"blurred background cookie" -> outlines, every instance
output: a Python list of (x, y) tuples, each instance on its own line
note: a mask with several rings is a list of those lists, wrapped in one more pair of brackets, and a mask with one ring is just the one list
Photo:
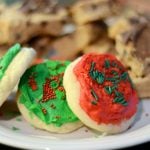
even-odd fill
[(0, 57), (13, 43), (19, 42), (24, 46), (30, 46), (36, 49), (39, 59), (43, 58), (65, 60), (73, 60), (86, 53), (94, 52), (99, 53), (109, 53), (114, 54), (117, 58), (121, 60), (128, 70), (135, 84), (138, 83), (137, 88), (142, 87), (148, 90), (138, 90), (141, 97), (150, 97), (150, 94), (140, 94), (144, 91), (149, 91), (150, 84), (147, 82), (150, 68), (149, 63), (150, 56), (149, 51), (149, 26), (144, 23), (149, 24), (150, 16), (149, 6), (150, 2), (147, 0), (134, 0), (130, 1), (118, 0), (68, 0), (64, 1), (60, 0), (20, 0), (8, 1), (0, 2)]
[(141, 86), (136, 86), (137, 88), (140, 92), (138, 93), (144, 93), (139, 95), (142, 97), (148, 97), (150, 96), (148, 91), (150, 90), (149, 86), (150, 84), (149, 80), (150, 72), (150, 27), (150, 21), (145, 18), (142, 17), (137, 19), (135, 18), (132, 19), (134, 20), (130, 20), (132, 25), (131, 25), (130, 29), (126, 31), (119, 35), (118, 36), (116, 40), (116, 48), (117, 50), (120, 54), (120, 58), (129, 69), (129, 73), (130, 73), (134, 83), (139, 85)]
[[(41, 3), (40, 2), (41, 5), (33, 5), (30, 1), (25, 2), (27, 3), (26, 5), (24, 4), (19, 8), (14, 9), (14, 7), (10, 7), (9, 9), (5, 9), (5, 11), (1, 14), (0, 19), (0, 25), (4, 27), (2, 28), (1, 29), (1, 33), (3, 37), (0, 41), (1, 44), (11, 44), (16, 41), (23, 43), (26, 42), (32, 38), (41, 35), (45, 35), (58, 36), (64, 34), (64, 27), (68, 22), (67, 23), (68, 18), (68, 14), (65, 8), (60, 8), (58, 9), (54, 4), (52, 7), (50, 1), (48, 5), (52, 10), (50, 11), (52, 12), (45, 12), (44, 9), (44, 5), (46, 10), (47, 9), (46, 2), (48, 1), (40, 1)], [(28, 11), (26, 10), (31, 9), (27, 7), (34, 7), (34, 11)], [(39, 11), (41, 7), (40, 6), (43, 4), (43, 6), (40, 12)]]
[(99, 39), (101, 34), (103, 34), (103, 24), (102, 26), (101, 22), (93, 22), (93, 23), (82, 25), (77, 27), (75, 32), (74, 32), (71, 34), (61, 37), (52, 44), (53, 48), (57, 50), (58, 54), (59, 55), (63, 57), (64, 59), (68, 59), (70, 60), (75, 59), (75, 58), (77, 55), (79, 53), (88, 45), (93, 42), (94, 42)]
[(73, 6), (71, 10), (72, 10), (72, 14), (73, 18), (77, 24), (83, 24), (88, 23), (92, 21), (99, 20), (109, 17), (117, 13), (119, 8), (118, 5), (115, 0), (91, 0), (93, 1), (89, 0), (81, 0), (79, 1)]

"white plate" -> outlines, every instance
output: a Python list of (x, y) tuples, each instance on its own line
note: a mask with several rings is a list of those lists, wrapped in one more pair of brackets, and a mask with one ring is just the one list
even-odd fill
[[(142, 100), (139, 106), (140, 106), (139, 109), (135, 122), (131, 128), (127, 131), (121, 134), (108, 136), (102, 135), (99, 133), (94, 132), (84, 127), (72, 133), (68, 134), (54, 134), (39, 130), (34, 128), (23, 119), (20, 115), (18, 116), (13, 116), (16, 114), (14, 113), (13, 114), (9, 112), (8, 111), (14, 112), (15, 110), (15, 106), (8, 104), (7, 105), (3, 107), (4, 114), (2, 115), (1, 113), (0, 122), (0, 143), (1, 143), (15, 147), (30, 149), (42, 149), (49, 150), (58, 149), (65, 150), (70, 149), (74, 150), (79, 149), (77, 150), (84, 149), (86, 150), (91, 149), (113, 149), (126, 147), (150, 141), (150, 100)], [(7, 106), (7, 111), (4, 110)]]

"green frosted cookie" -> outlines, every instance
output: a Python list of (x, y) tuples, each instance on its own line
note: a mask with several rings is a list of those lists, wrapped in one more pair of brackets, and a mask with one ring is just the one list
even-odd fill
[(16, 45), (12, 46), (2, 58), (0, 58), (0, 106), (2, 105), (7, 98), (18, 82), (20, 78), (27, 68), (28, 68), (32, 61), (35, 56), (36, 52), (31, 48), (21, 48), (20, 44), (14, 44)]
[(73, 113), (68, 106), (66, 99), (66, 96), (65, 91), (63, 85), (63, 78), (64, 72), (66, 68), (69, 63), (68, 61), (61, 62), (57, 61), (47, 61), (41, 64), (37, 65), (36, 65), (27, 70), (21, 79), (19, 86), (19, 90), (18, 105), (22, 114), (31, 124), (38, 128), (44, 129), (52, 132), (63, 133), (69, 132), (74, 130), (82, 126), (81, 122), (79, 120)]

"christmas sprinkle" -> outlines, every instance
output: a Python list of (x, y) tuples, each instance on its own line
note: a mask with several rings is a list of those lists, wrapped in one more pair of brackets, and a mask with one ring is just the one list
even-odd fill
[(43, 97), (42, 102), (47, 102), (49, 100), (57, 98), (56, 97), (56, 95), (54, 91), (50, 85), (50, 79), (46, 79), (46, 82), (43, 86)]
[(89, 73), (92, 79), (96, 81), (98, 84), (102, 84), (103, 83), (105, 79), (105, 75), (103, 73), (96, 70), (94, 70), (95, 64), (93, 61), (91, 64), (91, 67)]
[(22, 120), (22, 119), (18, 117), (17, 116), (16, 121), (21, 122)]
[(110, 61), (109, 60), (105, 60), (104, 65), (107, 70), (110, 66)]
[[(103, 84), (105, 80), (108, 81), (109, 81), (113, 84), (110, 86), (111, 85), (104, 86), (104, 89), (107, 94), (110, 95), (114, 93), (115, 96), (113, 101), (114, 103), (118, 103), (124, 106), (127, 106), (128, 104), (124, 97), (122, 93), (118, 92), (118, 85), (121, 81), (122, 79), (123, 81), (128, 80), (130, 83), (131, 81), (127, 72), (123, 72), (120, 76), (119, 73), (115, 70), (111, 70), (111, 74), (114, 75), (110, 77), (105, 76), (105, 74), (104, 73), (97, 70), (95, 68), (96, 63), (94, 62), (92, 62), (91, 65), (89, 72), (90, 77), (99, 84)], [(117, 64), (117, 63), (113, 61), (111, 63), (109, 60), (105, 60), (104, 63), (104, 65), (105, 69), (109, 69), (110, 67), (111, 66), (115, 68), (123, 69)], [(94, 99), (90, 102), (94, 105), (97, 105), (98, 97), (94, 90), (92, 89), (91, 88), (91, 93)], [(132, 84), (131, 85), (132, 87)]]
[(20, 130), (20, 129), (14, 126), (13, 125), (12, 130), (15, 131)]
[(29, 88), (30, 86), (33, 91), (37, 90), (38, 86), (37, 88), (37, 82), (36, 84), (35, 77), (34, 76), (30, 76), (28, 82), (29, 86)]
[(95, 99), (90, 102), (94, 105), (97, 105), (98, 100), (98, 96), (97, 95), (93, 89), (91, 89), (91, 94), (93, 97)]
[(44, 108), (42, 108), (42, 111), (45, 116), (47, 114), (47, 110)]

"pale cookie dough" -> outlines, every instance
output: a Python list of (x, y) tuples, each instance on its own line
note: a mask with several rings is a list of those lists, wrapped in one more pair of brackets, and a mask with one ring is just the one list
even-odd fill
[(32, 113), (31, 115), (30, 113), (26, 107), (22, 104), (19, 103), (19, 101), (17, 101), (18, 107), (21, 113), (26, 120), (32, 125), (37, 128), (51, 132), (58, 133), (68, 133), (78, 129), (79, 128), (83, 125), (80, 121), (73, 123), (67, 123), (61, 126), (61, 128), (53, 125), (54, 124), (47, 125), (43, 122), (35, 115)]
[(4, 75), (0, 81), (0, 106), (2, 105), (7, 98), (18, 82), (20, 78), (23, 74), (27, 68), (28, 68), (36, 54), (36, 52), (31, 48), (22, 48), (20, 51), (15, 57), (9, 65)]

